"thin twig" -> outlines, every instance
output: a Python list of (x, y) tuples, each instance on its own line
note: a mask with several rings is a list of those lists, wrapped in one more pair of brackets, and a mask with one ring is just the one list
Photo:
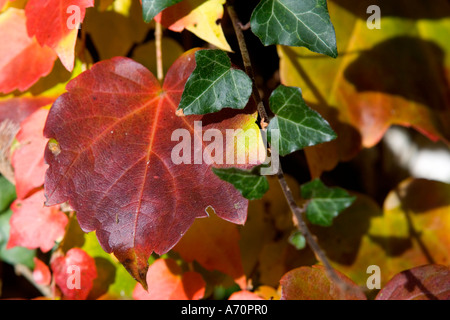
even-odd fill
[(227, 10), (233, 25), (235, 31), (239, 46), (245, 70), (245, 71), (252, 81), (253, 83), (253, 88), (252, 95), (258, 109), (258, 112), (261, 118), (261, 126), (263, 130), (269, 124), (269, 119), (258, 89), (254, 78), (254, 74), (251, 62), (250, 57), (246, 44), (244, 35), (242, 29), (242, 24), (239, 19), (232, 5), (227, 5)]
[(164, 75), (163, 69), (162, 48), (162, 26), (159, 22), (155, 22), (155, 33), (156, 53), (156, 57), (157, 75), (157, 79), (161, 82), (163, 81)]
[[(341, 298), (344, 298), (344, 293), (355, 290), (347, 285), (338, 275), (330, 263), (326, 255), (307, 226), (303, 218), (303, 214), (306, 209), (298, 206), (288, 185), (281, 167), (280, 165), (277, 177), (289, 206), (297, 221), (297, 226), (299, 230), (305, 238), (309, 246), (314, 253), (316, 257), (322, 264), (325, 268), (328, 278), (338, 286), (340, 290)], [(254, 79), (254, 74), (250, 59), (250, 57), (242, 30), (242, 25), (230, 1), (227, 1), (227, 10), (233, 25), (237, 37), (244, 66), (246, 72), (253, 82), (253, 97), (258, 107), (258, 112), (263, 122), (267, 125), (269, 121), (268, 116)]]
[(39, 284), (34, 280), (32, 271), (27, 267), (23, 265), (19, 264), (18, 264), (16, 265), (15, 266), (15, 271), (17, 275), (22, 276), (28, 280), (34, 287), (36, 287), (43, 296), (53, 299), (54, 298), (52, 292), (51, 288), (48, 286), (43, 285)]

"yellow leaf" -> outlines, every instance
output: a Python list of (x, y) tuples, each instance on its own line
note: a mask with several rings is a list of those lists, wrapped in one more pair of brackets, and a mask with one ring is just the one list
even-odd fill
[(185, 0), (165, 10), (157, 16), (155, 18), (156, 21), (173, 31), (180, 32), (184, 29), (189, 30), (197, 36), (220, 49), (227, 51), (232, 51), (225, 37), (221, 26), (219, 22), (223, 15), (223, 5), (226, 0)]

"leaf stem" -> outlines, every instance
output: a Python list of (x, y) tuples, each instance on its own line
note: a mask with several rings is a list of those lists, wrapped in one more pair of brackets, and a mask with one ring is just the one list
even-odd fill
[(157, 75), (157, 79), (161, 82), (163, 81), (164, 75), (163, 69), (162, 48), (162, 26), (159, 22), (155, 22), (155, 35), (156, 53), (156, 57)]

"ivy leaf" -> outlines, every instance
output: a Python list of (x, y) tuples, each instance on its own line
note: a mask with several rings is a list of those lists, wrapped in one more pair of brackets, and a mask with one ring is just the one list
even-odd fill
[(267, 192), (269, 188), (269, 184), (266, 177), (258, 174), (251, 170), (243, 170), (236, 168), (212, 168), (213, 172), (221, 179), (230, 183), (247, 199), (251, 200), (260, 199)]
[(3, 176), (0, 176), (0, 213), (4, 211), (9, 208), (10, 204), (13, 202), (16, 197), (16, 191), (14, 185)]
[(251, 18), (251, 27), (254, 34), (258, 36), (264, 45), (280, 44), (290, 46), (303, 46), (314, 52), (325, 54), (332, 57), (337, 57), (336, 36), (328, 12), (326, 0), (306, 0), (302, 1), (288, 0), (262, 0), (255, 9)]
[(79, 24), (83, 21), (87, 7), (93, 7), (95, 1), (91, 0), (29, 0), (25, 8), (25, 12), (27, 19), (27, 30), (30, 37), (35, 36), (38, 42), (42, 47), (47, 46), (53, 49), (60, 59), (65, 68), (69, 71), (73, 70), (75, 58), (75, 46), (77, 38)]
[(315, 145), (335, 139), (336, 135), (326, 120), (322, 118), (320, 114), (308, 107), (302, 97), (302, 93), (300, 88), (292, 87), (288, 87), (281, 85), (275, 89), (269, 99), (270, 107), (276, 116), (270, 122), (268, 128), (268, 138), (272, 143), (273, 134), (272, 130), (279, 130), (279, 155), (284, 156), (305, 147)]
[(225, 52), (221, 50), (200, 50), (195, 53), (196, 67), (187, 81), (178, 109), (182, 109), (184, 115), (215, 113), (223, 108), (243, 109), (246, 105), (252, 92), (252, 81), (243, 71), (232, 68), (230, 60)]
[(306, 245), (306, 240), (305, 238), (300, 231), (294, 231), (289, 237), (288, 241), (291, 244), (298, 250), (304, 249)]
[(146, 23), (150, 22), (157, 14), (158, 14), (165, 9), (182, 1), (183, 0), (142, 0), (143, 13), (143, 17)]
[[(246, 128), (260, 134), (253, 110), (222, 112), (206, 116), (177, 117), (175, 114), (186, 80), (195, 68), (194, 59), (195, 50), (191, 50), (181, 56), (168, 71), (162, 88), (154, 76), (144, 67), (128, 58), (118, 57), (100, 62), (67, 84), (67, 92), (60, 97), (51, 108), (44, 131), (45, 136), (54, 142), (52, 150), (46, 148), (45, 159), (49, 166), (46, 175), (45, 190), (49, 206), (67, 201), (77, 213), (77, 218), (84, 232), (95, 231), (100, 243), (106, 252), (112, 252), (134, 277), (144, 285), (148, 266), (147, 261), (152, 252), (162, 254), (170, 250), (186, 232), (197, 217), (207, 217), (205, 210), (210, 205), (218, 216), (233, 223), (243, 224), (246, 219), (248, 201), (231, 185), (219, 179), (210, 169), (211, 165), (219, 161), (208, 163), (201, 156), (200, 163), (195, 163), (196, 154), (207, 150), (203, 142), (198, 140), (195, 121), (204, 120), (202, 130), (214, 129), (225, 137), (225, 130)], [(193, 156), (184, 163), (174, 164), (173, 151), (180, 144), (189, 146), (182, 152)], [(243, 148), (235, 141), (224, 141), (224, 148)], [(172, 140), (172, 135), (176, 130), (188, 136)], [(216, 149), (217, 155), (224, 164), (226, 153)], [(251, 154), (257, 146), (249, 145), (245, 150)], [(241, 164), (242, 168), (251, 168), (250, 164)]]
[(316, 179), (301, 186), (301, 193), (303, 198), (309, 200), (306, 211), (307, 218), (311, 223), (323, 226), (330, 226), (334, 218), (343, 210), (350, 206), (356, 198), (350, 195), (343, 189), (335, 187), (336, 188), (330, 188), (324, 185), (321, 180)]

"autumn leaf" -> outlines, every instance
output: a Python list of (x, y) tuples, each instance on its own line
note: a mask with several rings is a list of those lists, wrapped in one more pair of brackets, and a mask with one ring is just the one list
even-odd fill
[(47, 140), (43, 135), (43, 130), (48, 113), (48, 109), (39, 109), (21, 123), (21, 128), (16, 137), (18, 144), (15, 148), (12, 157), (12, 163), (14, 170), (17, 195), (19, 199), (25, 199), (34, 189), (41, 187), (44, 183), (45, 172), (48, 166), (44, 163), (44, 151), (47, 144)]
[[(148, 32), (152, 29), (153, 25), (145, 23), (142, 19), (142, 8), (138, 1), (131, 1), (130, 8), (122, 8), (127, 12), (127, 16), (115, 10), (110, 10), (101, 12), (96, 8), (88, 8), (86, 11), (86, 16), (82, 26), (91, 38), (97, 52), (100, 60), (108, 59), (117, 56), (127, 56), (134, 45), (139, 44), (144, 41)], [(154, 56), (148, 53), (151, 51), (146, 51), (146, 55), (151, 57), (155, 60)], [(118, 1), (115, 1), (115, 6), (119, 6)]]
[(78, 27), (83, 20), (85, 15), (86, 8), (94, 5), (94, 0), (29, 0), (25, 8), (25, 13), (27, 18), (26, 23), (28, 33), (31, 37), (35, 36), (41, 47), (47, 46), (54, 50), (67, 70), (71, 72), (74, 66), (75, 55), (74, 51), (78, 32)]
[(54, 102), (55, 99), (51, 97), (41, 96), (21, 96), (19, 97), (10, 97), (0, 98), (0, 122), (9, 119), (15, 123), (19, 124), (23, 121), (34, 112), (43, 107), (49, 105)]
[(138, 283), (133, 293), (133, 298), (137, 300), (198, 300), (202, 298), (204, 294), (206, 284), (199, 273), (192, 271), (188, 271), (183, 273), (181, 267), (177, 265), (176, 261), (172, 259), (158, 259), (148, 268), (147, 278), (148, 290), (144, 290), (141, 285)]
[(8, 249), (20, 246), (30, 249), (40, 248), (42, 252), (47, 252), (52, 249), (56, 240), (61, 240), (64, 235), (65, 230), (68, 220), (67, 216), (59, 210), (59, 206), (55, 206), (50, 208), (44, 206), (45, 199), (43, 189), (23, 200), (15, 200), (11, 206), (13, 213), (10, 222), (10, 236), (6, 248)]
[[(339, 161), (347, 161), (356, 155), (361, 147), (369, 148), (377, 144), (391, 125), (400, 125), (414, 128), (434, 141), (441, 140), (448, 143), (450, 139), (448, 82), (446, 76), (450, 67), (446, 54), (450, 48), (446, 35), (450, 31), (448, 17), (450, 7), (446, 1), (438, 1), (432, 8), (422, 1), (410, 1), (407, 6), (400, 6), (392, 1), (378, 0), (378, 5), (382, 8), (381, 29), (368, 29), (366, 8), (373, 3), (369, 1), (360, 1), (356, 4), (347, 0), (328, 1), (328, 7), (336, 30), (337, 44), (341, 54), (336, 60), (309, 52), (308, 49), (279, 46), (281, 82), (285, 85), (302, 87), (304, 94), (304, 99), (327, 119), (338, 134), (338, 139), (321, 146), (306, 149), (306, 156), (314, 177), (319, 177), (323, 171), (333, 169)], [(425, 89), (423, 83), (434, 83), (432, 87)], [(426, 19), (434, 16), (445, 17), (441, 19)]]
[(56, 257), (51, 263), (51, 267), (56, 284), (63, 294), (62, 298), (66, 300), (85, 300), (93, 286), (93, 282), (97, 277), (97, 272), (94, 259), (87, 254), (86, 252), (79, 248), (72, 248), (63, 256)]
[(301, 267), (288, 272), (280, 281), (282, 292), (281, 300), (339, 300), (343, 299), (348, 300), (366, 300), (365, 296), (355, 283), (350, 279), (338, 271), (336, 271), (340, 279), (350, 288), (354, 289), (354, 291), (350, 291), (342, 292), (338, 285), (334, 282), (330, 281), (323, 266), (315, 266), (309, 267)]
[(170, 30), (177, 32), (181, 32), (185, 29), (193, 33), (200, 38), (222, 50), (231, 51), (231, 49), (226, 39), (220, 23), (219, 22), (223, 16), (225, 0), (185, 0), (168, 8), (163, 11), (155, 17), (155, 21), (159, 22)]
[(450, 270), (447, 266), (437, 265), (425, 265), (403, 271), (392, 278), (382, 289), (376, 296), (376, 300), (450, 300)]
[(48, 75), (53, 67), (56, 56), (50, 48), (46, 47), (41, 47), (34, 37), (29, 37), (27, 33), (25, 12), (19, 9), (11, 8), (0, 15), (0, 43), (9, 45), (0, 46), (0, 92), (7, 93), (17, 90), (24, 91), (31, 87), (39, 78)]
[(32, 275), (35, 282), (41, 285), (49, 285), (51, 282), (52, 277), (51, 274), (49, 267), (41, 260), (35, 257), (33, 260), (35, 265)]
[(227, 300), (263, 300), (263, 299), (254, 293), (247, 290), (241, 290), (230, 295), (229, 299)]
[(218, 218), (211, 209), (207, 209), (209, 216), (208, 218), (196, 219), (194, 223), (172, 250), (180, 254), (184, 261), (189, 262), (198, 261), (206, 270), (218, 270), (232, 277), (242, 288), (246, 287), (246, 281), (242, 266), (239, 244), (240, 235), (236, 225)]
[(331, 227), (310, 226), (311, 231), (318, 237), (319, 243), (326, 252), (332, 265), (360, 285), (365, 285), (368, 277), (366, 270), (369, 265), (378, 265), (382, 271), (380, 277), (382, 287), (396, 274), (404, 270), (431, 263), (447, 265), (450, 260), (449, 253), (450, 244), (448, 238), (450, 222), (448, 214), (449, 208), (450, 190), (448, 184), (440, 182), (421, 179), (407, 179), (387, 195), (382, 208), (367, 196), (358, 195), (353, 205), (341, 213), (334, 221)]
[[(212, 206), (219, 217), (237, 224), (245, 223), (248, 203), (233, 186), (216, 177), (204, 160), (201, 165), (194, 163), (177, 165), (173, 162), (172, 151), (179, 144), (171, 140), (172, 131), (179, 129), (190, 136), (199, 125), (193, 121), (203, 121), (203, 130), (213, 128), (223, 132), (230, 128), (259, 131), (253, 114), (226, 111), (218, 114), (203, 116), (179, 117), (175, 115), (185, 82), (195, 67), (194, 50), (186, 53), (177, 60), (167, 74), (162, 89), (154, 76), (142, 66), (128, 58), (114, 58), (97, 64), (70, 82), (67, 87), (68, 92), (60, 97), (51, 108), (44, 131), (46, 137), (55, 142), (54, 150), (46, 149), (45, 158), (49, 166), (46, 175), (45, 187), (48, 206), (68, 201), (75, 211), (83, 231), (88, 232), (95, 230), (101, 244), (107, 252), (113, 252), (135, 278), (145, 284), (148, 258), (152, 251), (161, 254), (171, 249), (179, 240), (197, 217), (207, 217), (205, 209)], [(196, 138), (188, 147), (197, 163), (199, 148), (193, 149), (198, 142)], [(257, 143), (247, 147), (249, 155), (258, 147)], [(228, 142), (228, 149), (238, 148), (234, 140)], [(253, 166), (244, 163), (242, 167)]]

